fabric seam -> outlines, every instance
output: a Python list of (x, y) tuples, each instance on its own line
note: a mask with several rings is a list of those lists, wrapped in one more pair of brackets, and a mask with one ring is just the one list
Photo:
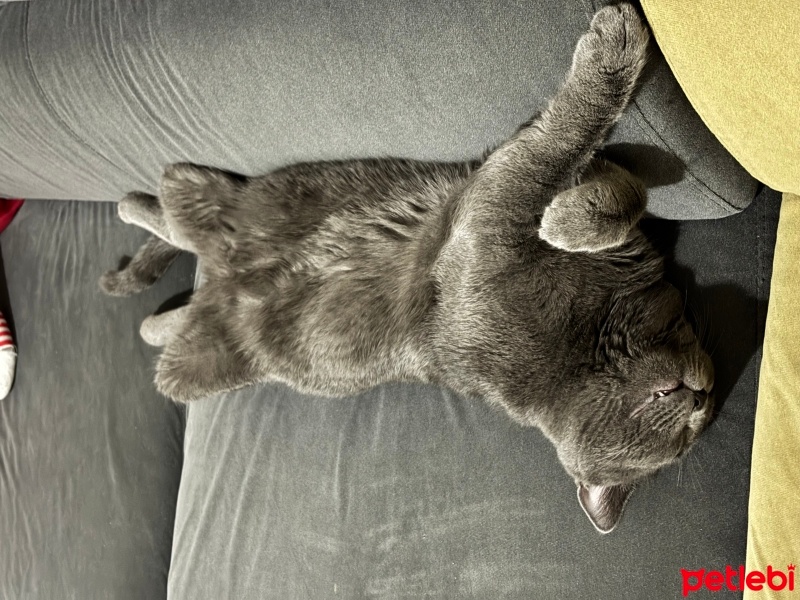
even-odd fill
[[(735, 214), (741, 211), (742, 209), (730, 203), (712, 189), (692, 171), (690, 167), (684, 163), (685, 172), (691, 179), (693, 187), (698, 190), (701, 194), (721, 208), (725, 209), (731, 214)], [(677, 157), (678, 155), (670, 144), (668, 144), (648, 120), (635, 98), (630, 103), (641, 119), (634, 119), (641, 131), (653, 141), (653, 136), (672, 152)], [(643, 126), (642, 122), (647, 126)]]

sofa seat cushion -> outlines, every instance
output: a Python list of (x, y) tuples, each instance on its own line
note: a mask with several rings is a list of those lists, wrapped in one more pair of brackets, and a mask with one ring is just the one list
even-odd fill
[(118, 221), (113, 203), (59, 202), (27, 200), (1, 237), (0, 307), (12, 326), (18, 351), (16, 378), (10, 395), (0, 402), (0, 598), (151, 599), (165, 598), (176, 497), (182, 467), (183, 411), (157, 394), (152, 385), (154, 352), (138, 338), (139, 322), (167, 297), (192, 286), (193, 261), (184, 259), (173, 267), (158, 286), (141, 296), (125, 299), (102, 296), (96, 281), (124, 252), (132, 252), (147, 234)]
[(723, 412), (682, 465), (667, 469), (635, 491), (618, 528), (608, 536), (599, 536), (578, 506), (574, 484), (561, 467), (552, 446), (537, 430), (520, 428), (479, 399), (464, 399), (432, 386), (385, 385), (356, 397), (333, 399), (304, 396), (280, 385), (254, 387), (193, 403), (188, 407), (184, 467), (179, 494), (168, 591), (172, 598), (313, 599), (374, 597), (556, 599), (681, 597), (681, 568), (721, 568), (744, 563), (749, 472), (760, 341), (779, 196), (767, 191), (743, 213), (726, 219), (675, 224), (664, 221), (647, 223), (652, 236), (676, 255), (669, 275), (687, 294), (698, 315), (714, 315), (702, 327), (717, 366), (717, 396)]

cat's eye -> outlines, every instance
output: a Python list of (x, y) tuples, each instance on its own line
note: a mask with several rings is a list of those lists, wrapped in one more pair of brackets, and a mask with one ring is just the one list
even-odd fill
[(683, 382), (678, 382), (675, 386), (654, 392), (653, 397), (655, 399), (663, 398), (683, 388), (684, 386)]

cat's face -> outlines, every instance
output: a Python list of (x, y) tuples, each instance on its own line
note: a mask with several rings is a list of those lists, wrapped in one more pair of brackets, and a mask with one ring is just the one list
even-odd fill
[(683, 315), (683, 301), (676, 289), (664, 282), (631, 294), (617, 294), (603, 315), (599, 338), (594, 340), (596, 359), (594, 364), (582, 370), (580, 382), (569, 403), (569, 416), (556, 444), (561, 461), (578, 484), (580, 503), (598, 529), (607, 533), (615, 525), (635, 481), (678, 459), (686, 452), (709, 421), (712, 411), (713, 365)]

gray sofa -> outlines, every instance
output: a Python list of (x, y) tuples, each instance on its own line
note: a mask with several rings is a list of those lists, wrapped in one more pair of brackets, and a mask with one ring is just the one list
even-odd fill
[(70, 0), (52, 4), (40, 1), (0, 4), (0, 196), (30, 198), (0, 240), (7, 292), (0, 299), (19, 345), (16, 387), (0, 405), (0, 598), (669, 598), (680, 595), (680, 569), (738, 565), (744, 562), (750, 456), (759, 359), (779, 196), (751, 179), (718, 144), (691, 109), (656, 48), (642, 90), (611, 138), (606, 152), (647, 181), (652, 215), (644, 227), (670, 257), (670, 278), (684, 290), (714, 354), (720, 414), (682, 466), (665, 470), (635, 492), (617, 531), (599, 536), (577, 506), (574, 486), (541, 433), (519, 428), (481, 402), (431, 387), (392, 384), (346, 400), (305, 397), (279, 385), (247, 389), (181, 408), (158, 396), (151, 383), (155, 353), (138, 338), (138, 325), (147, 314), (193, 285), (193, 258), (184, 256), (158, 285), (133, 299), (110, 299), (98, 293), (97, 278), (146, 236), (116, 219), (114, 201), (131, 189), (153, 190), (162, 165), (183, 159), (251, 174), (300, 160), (387, 155), (446, 160), (475, 157), (530, 116), (556, 87), (569, 65), (572, 49), (596, 7), (592, 2), (417, 2), (325, 3), (308, 0), (257, 2)]

